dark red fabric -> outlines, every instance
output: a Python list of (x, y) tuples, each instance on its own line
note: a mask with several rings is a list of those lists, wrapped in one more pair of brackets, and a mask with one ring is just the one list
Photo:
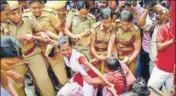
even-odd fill
[[(81, 74), (79, 73), (76, 74), (76, 76), (75, 74), (73, 79), (75, 83), (76, 82), (81, 86), (83, 86), (83, 79)], [(87, 72), (88, 75), (92, 77), (93, 78), (98, 76), (93, 72), (93, 71), (89, 69)], [(80, 64), (83, 64), (84, 63), (86, 59), (84, 57), (80, 57), (78, 60)], [(95, 85), (95, 87), (96, 87), (96, 86)]]
[[(176, 32), (176, 26), (175, 26), (176, 17), (175, 16), (176, 16), (175, 14), (176, 14), (176, 12), (175, 12), (176, 10), (175, 9), (176, 9), (176, 1), (175, 0), (170, 1), (170, 4), (171, 4), (171, 19), (173, 23), (173, 25), (172, 25), (172, 32), (174, 35), (175, 36), (175, 32)], [(174, 71), (175, 71), (175, 78), (174, 78), (174, 84), (176, 84), (176, 68), (175, 69)], [(175, 56), (175, 62), (176, 62), (176, 56)], [(176, 53), (175, 54), (176, 55)], [(176, 65), (175, 66), (176, 67)], [(168, 0), (169, 1), (169, 0)], [(176, 63), (175, 63), (176, 64)]]
[(109, 73), (106, 74), (106, 77), (108, 81), (115, 85), (115, 88), (118, 95), (119, 95), (125, 92), (126, 91), (128, 91), (129, 87), (134, 83), (136, 79), (133, 74), (130, 70), (125, 64), (121, 64), (122, 67), (124, 71), (124, 73), (126, 80), (126, 90), (124, 90), (124, 80), (120, 71), (117, 71)]

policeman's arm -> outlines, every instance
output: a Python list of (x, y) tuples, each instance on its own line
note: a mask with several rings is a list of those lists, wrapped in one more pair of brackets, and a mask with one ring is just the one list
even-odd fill
[(91, 27), (91, 32), (92, 32), (91, 36), (90, 49), (93, 56), (97, 59), (99, 58), (99, 56), (96, 52), (95, 47), (95, 41), (96, 33), (94, 29), (92, 28)]
[(63, 36), (62, 32), (58, 33), (61, 35), (57, 35), (50, 31), (46, 30), (45, 32), (48, 36), (54, 40), (58, 40), (61, 36)]
[(72, 15), (71, 12), (69, 12), (68, 17), (67, 17), (65, 26), (64, 30), (65, 34), (72, 38), (75, 38), (75, 35), (70, 32), (72, 24), (71, 26), (72, 19)]
[(143, 13), (139, 19), (137, 23), (137, 25), (141, 28), (145, 25), (146, 21), (147, 14), (149, 13), (149, 9), (146, 9)]
[[(55, 38), (56, 41), (58, 37), (55, 36), (55, 34), (49, 31), (47, 31), (44, 29), (43, 28), (39, 23), (34, 21), (33, 28), (33, 36), (34, 34), (33, 38), (36, 40), (37, 40), (48, 43), (53, 42), (54, 42), (53, 38)], [(50, 38), (51, 35), (52, 38)]]
[(117, 35), (113, 34), (112, 34), (109, 41), (108, 46), (108, 57), (112, 55), (111, 52), (112, 54), (112, 50), (115, 40), (115, 36)]
[(66, 23), (65, 31), (64, 31), (66, 35), (67, 35), (72, 38), (75, 38), (75, 35), (71, 33), (69, 29), (72, 27), (68, 27), (70, 26), (66, 24), (68, 23)]
[(139, 29), (138, 31), (135, 35), (135, 39), (136, 39), (133, 44), (134, 48), (134, 50), (132, 54), (129, 58), (128, 62), (126, 63), (128, 64), (136, 58), (138, 57), (136, 56), (138, 56), (141, 49), (141, 39)]

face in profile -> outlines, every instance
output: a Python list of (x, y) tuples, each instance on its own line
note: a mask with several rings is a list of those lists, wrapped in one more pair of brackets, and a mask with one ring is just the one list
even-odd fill
[(155, 13), (156, 22), (159, 24), (161, 24), (161, 23), (169, 18), (169, 14), (168, 10), (163, 7), (162, 6), (158, 4), (159, 5), (155, 5), (155, 8), (154, 6), (153, 10)]
[(10, 13), (10, 8), (8, 4), (5, 9), (2, 11), (1, 12), (1, 17), (0, 15), (1, 21), (1, 23), (6, 23), (8, 18), (8, 14)]

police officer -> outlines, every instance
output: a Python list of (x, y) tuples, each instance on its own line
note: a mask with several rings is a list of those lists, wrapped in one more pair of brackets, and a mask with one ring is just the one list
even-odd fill
[[(9, 21), (7, 25), (8, 25), (10, 35), (15, 37), (18, 39), (22, 46), (23, 62), (22, 62), (19, 64), (17, 64), (15, 71), (19, 73), (24, 77), (24, 76), (28, 69), (29, 70), (30, 70), (34, 79), (36, 84), (37, 84), (40, 91), (40, 94), (44, 96), (54, 96), (54, 90), (50, 79), (49, 78), (44, 62), (43, 58), (41, 54), (41, 50), (39, 48), (36, 44), (36, 40), (47, 42), (49, 43), (49, 38), (45, 33), (41, 32), (42, 30), (42, 28), (37, 22), (33, 21), (26, 17), (22, 17), (22, 11), (17, 1), (8, 1), (9, 4), (11, 8), (11, 12), (10, 12), (8, 17), (10, 21)], [(16, 84), (18, 83), (13, 83), (15, 88), (20, 96), (24, 96), (25, 95), (24, 90), (24, 86), (22, 83)]]
[(91, 14), (88, 13), (89, 7), (89, 3), (86, 1), (79, 1), (77, 6), (77, 10), (74, 10), (74, 9), (69, 12), (66, 20), (66, 30), (64, 31), (70, 31), (74, 34), (78, 34), (77, 35), (82, 37), (79, 41), (75, 40), (72, 39), (73, 47), (77, 49), (81, 52), (90, 60), (91, 58), (89, 44), (90, 46), (90, 33), (91, 35), (90, 29), (92, 25), (95, 21), (95, 17)]
[[(57, 15), (55, 15), (51, 12), (42, 10), (44, 9), (44, 2), (41, 0), (31, 0), (29, 3), (31, 12), (24, 15), (32, 19), (37, 21), (42, 25), (43, 29), (48, 30), (46, 31), (45, 31), (50, 38), (56, 41), (57, 40), (63, 35), (61, 30), (57, 29), (61, 27), (61, 23), (59, 19), (58, 21)], [(52, 47), (53, 46), (46, 43), (39, 43), (41, 44), (40, 46), (42, 50), (42, 54), (45, 59), (45, 62), (47, 66), (47, 69), (50, 63), (52, 69), (58, 80), (63, 86), (67, 81), (67, 76), (66, 72), (65, 67), (63, 56), (56, 51), (54, 51), (54, 57), (47, 57), (49, 53), (48, 51), (50, 51)], [(39, 9), (34, 9), (37, 8)], [(55, 53), (56, 52), (58, 53)]]
[(136, 25), (132, 24), (133, 19), (133, 15), (130, 11), (126, 10), (123, 10), (121, 14), (121, 19), (116, 21), (117, 30), (118, 31), (113, 34), (112, 34), (108, 48), (108, 56), (111, 56), (111, 52), (113, 44), (117, 42), (117, 47), (116, 45), (117, 51), (118, 59), (122, 61), (123, 63), (127, 64), (129, 68), (135, 76), (136, 68), (137, 57), (139, 54), (141, 46), (141, 42), (140, 31), (138, 27)]
[(6, 34), (8, 34), (8, 29), (6, 24), (8, 17), (8, 13), (10, 12), (10, 8), (7, 2), (3, 1), (5, 2), (1, 1), (1, 6), (0, 10), (1, 14), (0, 23), (1, 21), (1, 28), (0, 33), (1, 37), (5, 35)]
[(104, 72), (104, 59), (106, 58), (107, 54), (108, 42), (109, 44), (110, 37), (113, 32), (115, 32), (115, 26), (113, 26), (112, 19), (111, 10), (110, 12), (109, 8), (106, 8), (102, 10), (101, 15), (102, 20), (101, 21), (94, 24), (93, 25), (91, 31), (92, 31), (91, 38), (91, 52), (93, 56), (93, 58), (95, 58), (99, 61), (98, 65), (95, 66), (98, 68), (103, 74)]
[(46, 11), (52, 13), (57, 16), (57, 17), (59, 20), (61, 24), (60, 25), (60, 32), (61, 32), (65, 33), (64, 28), (65, 28), (66, 18), (67, 13), (66, 6), (67, 1), (49, 1), (45, 4), (45, 7), (44, 11)]

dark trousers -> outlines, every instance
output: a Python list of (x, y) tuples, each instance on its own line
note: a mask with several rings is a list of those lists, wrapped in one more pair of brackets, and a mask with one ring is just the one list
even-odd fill
[(142, 47), (141, 54), (141, 76), (144, 78), (147, 83), (150, 76), (149, 68), (149, 64), (150, 58), (149, 57), (149, 53), (144, 51)]

